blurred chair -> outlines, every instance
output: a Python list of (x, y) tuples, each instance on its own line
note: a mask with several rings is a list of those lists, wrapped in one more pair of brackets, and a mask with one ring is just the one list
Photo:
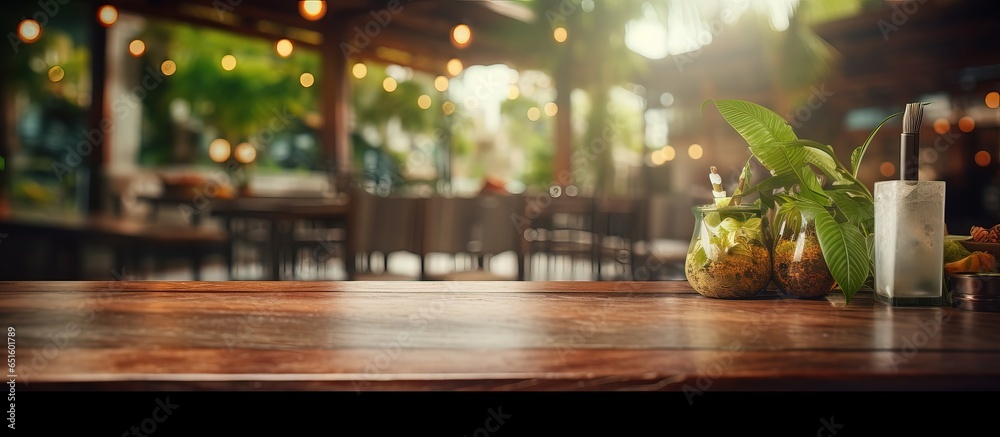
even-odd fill
[(613, 279), (630, 280), (634, 279), (633, 270), (635, 266), (634, 245), (645, 239), (646, 233), (646, 199), (601, 197), (594, 200), (594, 232), (597, 239), (597, 247), (595, 265), (597, 280), (609, 280)]
[(592, 198), (563, 196), (552, 198), (544, 194), (527, 197), (522, 217), (528, 221), (523, 234), (527, 244), (526, 254), (529, 278), (539, 280), (596, 280), (597, 237), (594, 232), (594, 202)]
[(691, 209), (696, 202), (688, 196), (678, 195), (666, 196), (660, 195), (651, 197), (645, 200), (644, 215), (644, 236), (635, 244), (633, 276), (638, 280), (674, 279), (684, 279), (684, 263), (694, 227), (694, 218)]
[(343, 260), (345, 256), (344, 247), (346, 243), (350, 206), (347, 196), (332, 195), (327, 197), (306, 197), (290, 202), (285, 208), (289, 219), (287, 223), (288, 231), (280, 234), (283, 240), (284, 251), (289, 253), (285, 256), (289, 261), (282, 270), (290, 270), (290, 277), (294, 279), (331, 279), (341, 277), (330, 274), (331, 268), (344, 265), (340, 263), (332, 266), (331, 260)]
[(227, 277), (231, 280), (248, 280), (265, 279), (269, 273), (268, 267), (272, 232), (268, 220), (232, 216), (224, 218), (223, 223), (229, 239), (227, 258)]
[[(348, 223), (348, 231), (345, 249), (345, 269), (349, 280), (420, 280), (423, 276), (422, 233), (423, 227), (423, 210), (425, 198), (385, 197), (377, 196), (360, 189), (354, 189), (350, 195), (350, 209)], [(408, 271), (398, 267), (394, 270), (390, 263), (392, 256), (408, 254), (418, 258), (415, 271)]]
[[(424, 279), (435, 280), (524, 280), (524, 246), (520, 232), (511, 220), (512, 215), (520, 211), (522, 200), (520, 196), (492, 195), (481, 195), (473, 198), (443, 197), (437, 195), (427, 200), (424, 218), (423, 261), (427, 265), (437, 255), (450, 256), (451, 267), (441, 272), (426, 266)], [(513, 256), (513, 268), (503, 272), (503, 264), (494, 262), (498, 256)]]

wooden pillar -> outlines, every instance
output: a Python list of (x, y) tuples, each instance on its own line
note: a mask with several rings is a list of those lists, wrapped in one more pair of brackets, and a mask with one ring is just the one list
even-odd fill
[[(12, 149), (11, 144), (16, 129), (9, 105), (13, 105), (13, 100), (9, 91), (9, 82), (14, 79), (7, 68), (0, 68), (0, 155), (5, 161), (4, 169), (0, 171), (0, 217), (10, 212), (10, 202), (12, 187), (11, 166), (13, 162), (11, 154)], [(0, 256), (0, 261), (6, 260)], [(5, 262), (5, 266), (12, 265)]]
[(349, 72), (350, 60), (341, 49), (340, 45), (345, 39), (346, 19), (339, 18), (327, 20), (325, 25), (328, 30), (324, 35), (324, 39), (320, 49), (322, 58), (321, 105), (323, 120), (321, 135), (324, 159), (335, 162), (338, 179), (345, 177), (351, 173), (351, 146), (348, 122), (350, 107), (350, 80)]
[(566, 186), (571, 182), (571, 162), (572, 140), (570, 95), (572, 90), (570, 60), (567, 49), (561, 61), (556, 67), (555, 74), (556, 90), (557, 94), (555, 102), (558, 108), (555, 120), (555, 141), (556, 147), (553, 171), (553, 176), (559, 185)]
[(81, 208), (88, 213), (97, 213), (102, 211), (105, 203), (106, 181), (105, 177), (107, 165), (108, 149), (106, 129), (111, 121), (106, 115), (107, 45), (107, 29), (97, 21), (97, 9), (101, 3), (95, 1), (88, 3), (86, 18), (89, 22), (90, 34), (91, 66), (91, 106), (87, 118), (87, 126), (88, 132), (96, 131), (102, 133), (103, 140), (96, 142), (90, 154), (84, 157), (86, 172), (86, 189), (77, 192), (86, 194), (85, 204)]

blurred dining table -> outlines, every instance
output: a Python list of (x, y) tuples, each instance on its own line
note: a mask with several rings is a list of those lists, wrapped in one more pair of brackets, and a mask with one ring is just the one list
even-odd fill
[[(222, 199), (214, 199), (210, 201), (210, 214), (221, 219), (228, 235), (232, 238), (238, 238), (236, 221), (255, 220), (267, 223), (268, 239), (266, 243), (265, 264), (266, 279), (273, 280), (285, 279), (282, 274), (283, 266), (282, 260), (288, 253), (294, 238), (293, 232), (295, 224), (307, 221), (319, 221), (331, 226), (346, 229), (349, 211), (349, 201), (345, 193), (337, 196), (325, 197), (263, 197), (245, 196)], [(234, 264), (233, 244), (230, 244), (227, 259), (228, 274), (232, 277)]]

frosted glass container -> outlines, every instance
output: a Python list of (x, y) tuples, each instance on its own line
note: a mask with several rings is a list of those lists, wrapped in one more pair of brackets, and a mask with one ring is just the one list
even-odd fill
[(894, 180), (876, 182), (874, 207), (875, 219), (875, 300), (894, 306), (938, 306), (942, 305), (945, 181), (906, 181)]

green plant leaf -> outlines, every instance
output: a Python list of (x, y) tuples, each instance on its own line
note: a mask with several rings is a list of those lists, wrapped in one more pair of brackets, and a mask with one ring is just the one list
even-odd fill
[(902, 112), (898, 112), (888, 116), (879, 123), (868, 136), (864, 143), (853, 151), (851, 156), (852, 176), (856, 178), (862, 160), (872, 140), (880, 128), (891, 119), (904, 113)]
[(773, 142), (749, 147), (754, 156), (774, 175), (794, 173), (796, 169), (800, 168), (804, 165), (805, 159), (805, 147), (799, 143), (794, 142)]
[(819, 143), (811, 140), (799, 139), (798, 142), (805, 146), (805, 162), (812, 164), (822, 171), (825, 175), (831, 179), (833, 185), (848, 185), (853, 183), (852, 179), (846, 171), (841, 163), (837, 160), (835, 152), (832, 146)]
[[(754, 194), (765, 196), (769, 199), (773, 198), (773, 190), (781, 188), (787, 189), (794, 185), (798, 180), (796, 176), (792, 174), (780, 174), (768, 177), (757, 184), (747, 188), (744, 191), (744, 196), (748, 196)], [(770, 201), (768, 209), (773, 209), (773, 201)]]
[(830, 201), (825, 192), (818, 182), (816, 175), (808, 165), (804, 165), (803, 167), (796, 169), (796, 173), (800, 182), (799, 188), (800, 190), (798, 196), (804, 199), (810, 200), (824, 206), (828, 206)]
[(869, 259), (870, 278), (875, 278), (875, 272), (876, 268), (875, 259), (875, 233), (870, 233), (866, 235), (866, 246), (868, 251)]
[(760, 146), (772, 143), (793, 141), (797, 139), (790, 125), (780, 116), (767, 108), (750, 102), (739, 100), (708, 100), (704, 103), (711, 102), (715, 104), (720, 113), (731, 127), (735, 129), (746, 141), (750, 147)]
[(838, 223), (826, 208), (811, 202), (799, 200), (797, 206), (814, 214), (817, 234), (826, 264), (834, 278), (840, 286), (848, 304), (867, 278), (871, 270), (869, 251), (866, 244), (866, 238), (857, 227), (850, 223)]
[(780, 196), (777, 201), (778, 205), (776, 209), (774, 219), (775, 227), (775, 241), (778, 235), (796, 235), (800, 232), (802, 217), (800, 212), (790, 197), (784, 196)]
[(856, 226), (870, 228), (867, 226), (870, 221), (874, 219), (874, 205), (870, 200), (847, 189), (838, 189), (836, 190), (827, 190), (826, 193), (833, 201), (834, 206), (844, 214), (848, 221)]

